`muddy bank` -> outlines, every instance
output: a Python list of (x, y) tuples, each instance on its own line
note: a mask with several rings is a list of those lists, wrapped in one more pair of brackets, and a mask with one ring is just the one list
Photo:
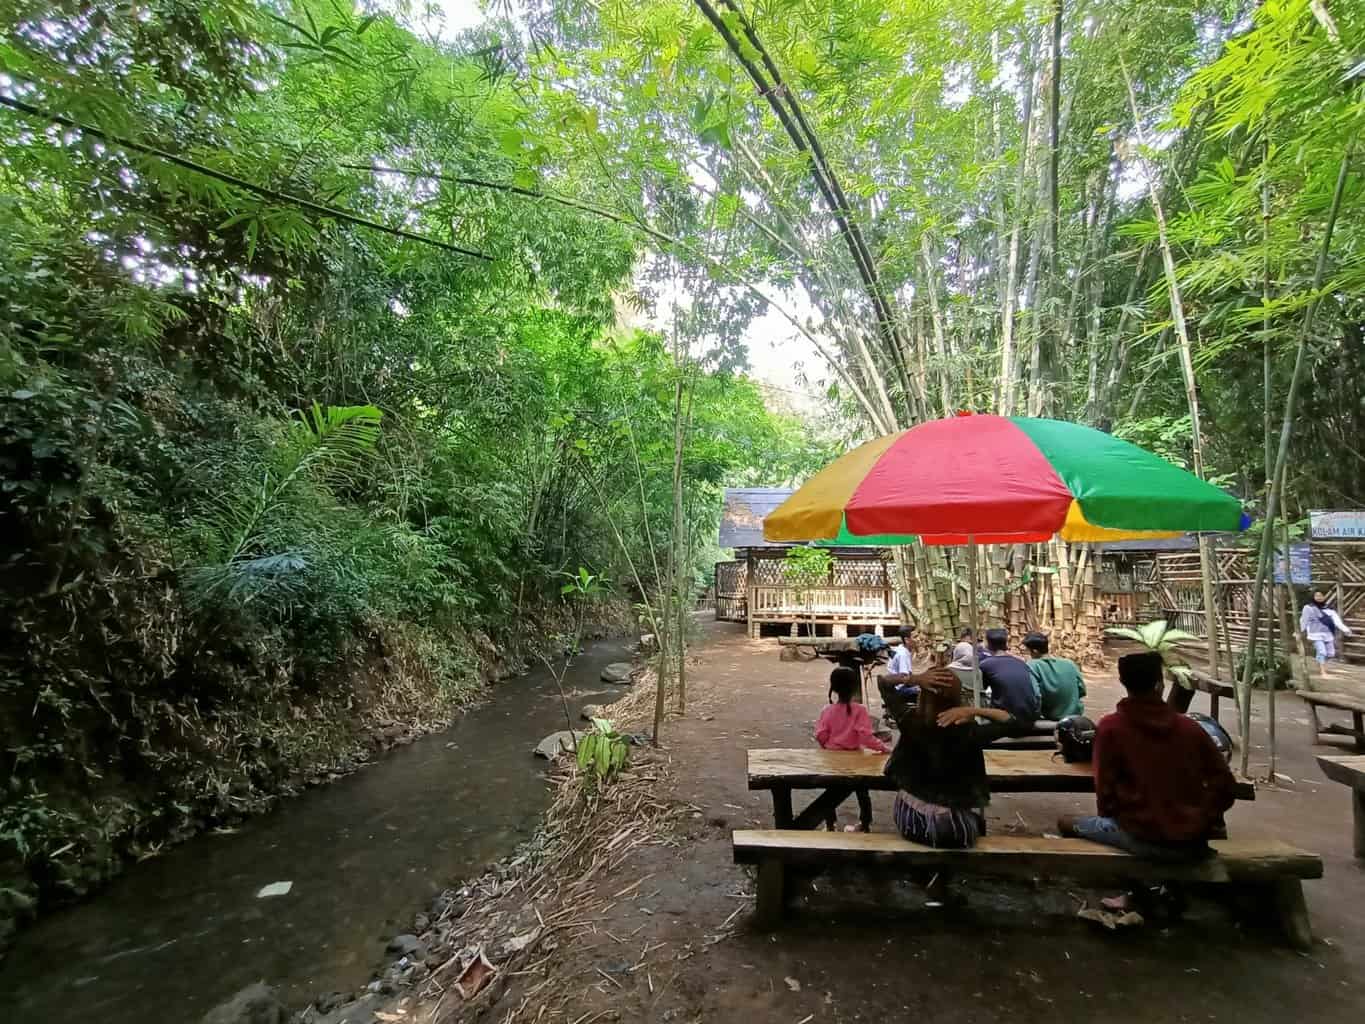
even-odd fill
[[(154, 1019), (193, 1020), (247, 984), (268, 978), (291, 1005), (304, 1005), (320, 992), (350, 991), (369, 982), (392, 937), (411, 928), (414, 912), (423, 908), (454, 879), (473, 876), (532, 835), (548, 802), (543, 763), (529, 754), (536, 741), (564, 724), (557, 693), (544, 671), (499, 684), (491, 700), (460, 717), (452, 726), (391, 751), (364, 770), (304, 794), (225, 833), (208, 833), (135, 865), (97, 896), (80, 905), (57, 910), (22, 933), (0, 967), (4, 1008), (19, 1019), (143, 1024)], [(609, 702), (623, 691), (598, 681), (603, 667), (627, 655), (623, 641), (592, 644), (571, 670), (569, 682), (573, 704)], [(264, 887), (288, 882), (286, 893), (257, 897)]]

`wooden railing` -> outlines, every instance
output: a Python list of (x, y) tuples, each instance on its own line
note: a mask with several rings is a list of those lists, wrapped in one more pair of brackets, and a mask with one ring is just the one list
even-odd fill
[(715, 599), (715, 618), (720, 621), (747, 622), (747, 604), (745, 595), (735, 596), (724, 596), (718, 595)]
[(887, 619), (898, 620), (899, 612), (894, 591), (884, 588), (856, 587), (823, 587), (801, 593), (791, 587), (757, 586), (750, 591), (749, 618), (759, 620), (786, 620), (844, 618), (866, 617), (870, 620)]

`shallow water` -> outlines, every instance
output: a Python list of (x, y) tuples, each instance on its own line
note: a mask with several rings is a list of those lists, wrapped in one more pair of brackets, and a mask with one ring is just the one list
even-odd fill
[[(271, 813), (249, 820), (233, 835), (204, 834), (134, 867), (87, 902), (55, 912), (21, 934), (0, 965), (0, 996), (6, 1020), (143, 1024), (150, 1021), (192, 1021), (242, 987), (261, 979), (278, 986), (287, 1004), (300, 1006), (318, 994), (360, 988), (385, 961), (384, 945), (445, 887), (505, 855), (533, 832), (548, 801), (543, 762), (530, 753), (538, 739), (565, 726), (558, 693), (544, 670), (499, 684), (491, 701), (465, 715), (449, 729), (397, 748), (347, 778), (281, 802)], [(623, 692), (598, 681), (602, 666), (628, 657), (623, 643), (605, 642), (590, 646), (572, 668), (566, 684), (572, 713)], [(256, 898), (263, 885), (292, 881), (287, 895)]]

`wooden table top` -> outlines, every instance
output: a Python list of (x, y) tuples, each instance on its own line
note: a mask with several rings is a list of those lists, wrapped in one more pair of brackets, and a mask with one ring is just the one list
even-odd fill
[(1299, 690), (1298, 695), (1305, 701), (1315, 705), (1328, 707), (1358, 713), (1365, 713), (1365, 699), (1350, 694), (1322, 691), (1311, 691)]
[(1365, 789), (1365, 755), (1317, 755), (1316, 760), (1326, 776), (1331, 780), (1360, 789)]
[[(795, 749), (752, 749), (748, 751), (748, 788), (752, 790), (775, 789), (817, 789), (840, 785), (858, 785), (873, 789), (895, 789), (895, 784), (882, 773), (888, 756), (869, 752), (799, 748)], [(987, 776), (992, 792), (1051, 792), (1090, 793), (1094, 791), (1093, 766), (1088, 762), (1068, 763), (1050, 750), (992, 750), (987, 748), (984, 753)], [(1238, 780), (1237, 791), (1238, 799), (1254, 799), (1254, 785)]]

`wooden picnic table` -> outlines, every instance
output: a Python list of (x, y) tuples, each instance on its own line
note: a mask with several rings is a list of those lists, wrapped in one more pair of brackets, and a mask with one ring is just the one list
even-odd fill
[[(798, 789), (827, 789), (839, 786), (857, 786), (880, 790), (895, 790), (896, 784), (883, 774), (887, 754), (799, 748), (795, 749), (752, 749), (748, 751), (748, 789), (772, 791), (775, 828), (791, 828), (793, 820), (792, 791)], [(1066, 762), (1049, 750), (996, 750), (984, 749), (987, 776), (992, 793), (1042, 792), (1059, 793), (1094, 793), (1093, 765), (1088, 762)], [(1252, 783), (1238, 780), (1237, 798), (1251, 801), (1256, 796)]]
[(1354, 851), (1356, 857), (1365, 860), (1365, 755), (1319, 755), (1316, 760), (1326, 776), (1331, 780), (1349, 786), (1352, 794)]
[[(1321, 743), (1321, 735), (1343, 735), (1353, 738), (1357, 753), (1365, 753), (1365, 700), (1351, 694), (1315, 691), (1299, 691), (1299, 696), (1308, 706), (1313, 743)], [(1352, 718), (1352, 726), (1348, 727), (1335, 723), (1324, 725), (1319, 720), (1319, 707), (1348, 712)]]

